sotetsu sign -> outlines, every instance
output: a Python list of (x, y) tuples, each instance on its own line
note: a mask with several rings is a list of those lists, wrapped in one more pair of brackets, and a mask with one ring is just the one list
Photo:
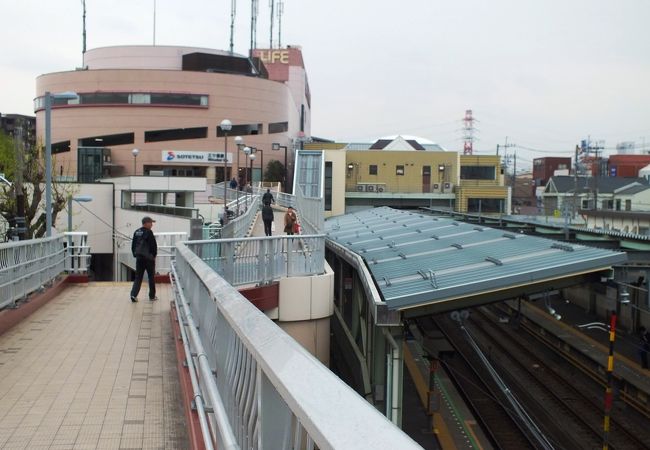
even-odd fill
[[(209, 152), (189, 151), (167, 150), (162, 150), (162, 162), (178, 164), (179, 163), (223, 163), (224, 157), (224, 152)], [(232, 154), (230, 152), (227, 159), (228, 163), (232, 162)]]

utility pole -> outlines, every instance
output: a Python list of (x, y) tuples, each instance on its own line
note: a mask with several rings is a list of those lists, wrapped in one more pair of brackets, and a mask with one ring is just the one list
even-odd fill
[(23, 138), (23, 129), (24, 123), (22, 119), (17, 119), (16, 124), (17, 126), (14, 131), (14, 141), (16, 156), (16, 165), (15, 184), (14, 184), (16, 200), (16, 214), (14, 224), (19, 240), (27, 240), (25, 212), (25, 202), (23, 188), (24, 155)]
[[(598, 211), (598, 178), (600, 175), (601, 168), (600, 151), (604, 149), (601, 140), (600, 145), (591, 145), (590, 135), (586, 142), (586, 149), (589, 155), (593, 151), (595, 154), (595, 161), (591, 163), (592, 173), (593, 189), (594, 201), (594, 210)], [(596, 167), (595, 173), (593, 173), (594, 167), (594, 162)]]
[(505, 138), (505, 144), (502, 146), (497, 143), (497, 156), (499, 156), (499, 152), (500, 148), (504, 148), (504, 166), (508, 167), (511, 156), (507, 154), (509, 148), (514, 148), (514, 153), (513, 157), (514, 159), (514, 164), (511, 184), (512, 188), (511, 190), (512, 210), (513, 214), (515, 210), (515, 197), (516, 187), (515, 189), (516, 181), (516, 144), (508, 143), (508, 135)]

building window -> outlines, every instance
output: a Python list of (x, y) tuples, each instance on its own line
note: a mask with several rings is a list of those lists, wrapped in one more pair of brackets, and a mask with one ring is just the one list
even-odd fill
[(71, 147), (71, 143), (68, 139), (67, 141), (63, 141), (51, 144), (51, 150), (52, 154), (54, 154), (66, 152), (70, 151)]
[(496, 170), (494, 166), (461, 166), (461, 180), (495, 180)]
[(369, 164), (369, 175), (377, 175), (378, 173), (378, 166), (376, 165), (371, 164), (370, 166)]
[(587, 199), (583, 199), (581, 202), (581, 209), (589, 209), (589, 200)]
[(332, 197), (333, 175), (332, 162), (325, 162), (324, 183), (324, 211), (332, 211)]
[(621, 210), (621, 201), (622, 200), (618, 199), (616, 201), (616, 210), (619, 211)]
[(603, 200), (602, 203), (602, 209), (613, 210), (614, 204), (613, 200)]
[[(208, 107), (208, 96), (203, 94), (159, 93), (137, 92), (132, 93), (128, 92), (94, 92), (90, 93), (80, 93), (76, 99), (64, 99), (52, 98), (52, 107), (72, 105), (94, 105), (98, 106), (105, 105), (156, 105)], [(34, 99), (34, 111), (45, 109), (44, 96)]]
[(208, 128), (206, 127), (196, 127), (194, 128), (186, 128), (172, 129), (148, 131), (145, 132), (144, 141), (147, 142), (156, 142), (176, 140), (195, 139), (207, 138)]
[(626, 211), (630, 211), (632, 209), (631, 206), (631, 200), (625, 200), (625, 209)]
[(288, 130), (288, 122), (279, 122), (275, 123), (269, 123), (268, 128), (268, 133), (270, 134), (287, 132)]
[[(256, 124), (248, 124), (232, 125), (232, 129), (228, 133), (229, 136), (236, 136), (255, 135), (262, 134), (262, 123)], [(225, 133), (221, 130), (220, 126), (217, 126), (217, 137), (224, 137)]]
[(396, 165), (396, 175), (399, 176), (403, 176), (404, 174), (404, 165)]
[(89, 137), (81, 138), (78, 142), (78, 147), (107, 147), (121, 145), (134, 144), (134, 133), (122, 133), (120, 134), (106, 135)]

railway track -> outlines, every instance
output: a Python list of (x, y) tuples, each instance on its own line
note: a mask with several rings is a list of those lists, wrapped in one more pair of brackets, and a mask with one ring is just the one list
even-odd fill
[[(602, 388), (598, 396), (599, 386), (594, 389), (594, 381), (573, 368), (557, 355), (555, 351), (541, 345), (526, 333), (498, 323), (495, 316), (486, 313), (484, 309), (477, 309), (466, 326), (484, 350), (488, 353), (492, 361), (506, 377), (510, 386), (525, 403), (529, 411), (558, 448), (579, 449), (601, 448), (603, 443), (602, 430), (603, 423)], [(627, 417), (624, 423), (612, 416), (610, 424), (609, 448), (617, 450), (634, 449), (646, 449), (650, 440), (648, 425), (641, 427), (634, 417)]]
[[(506, 407), (507, 401), (499, 388), (492, 382), (484, 367), (475, 353), (468, 349), (458, 350), (453, 357), (442, 360), (441, 364), (448, 373), (450, 378), (495, 448), (524, 450), (538, 448), (534, 443), (534, 438), (519, 426), (512, 412)], [(417, 324), (422, 330), (437, 328), (442, 330), (448, 341), (453, 342), (463, 341), (462, 332), (453, 324), (444, 327), (429, 317), (418, 319)]]

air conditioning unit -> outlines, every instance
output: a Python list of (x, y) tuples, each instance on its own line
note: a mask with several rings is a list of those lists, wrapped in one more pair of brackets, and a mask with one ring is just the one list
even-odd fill
[(454, 184), (449, 182), (445, 182), (444, 185), (444, 192), (452, 192), (454, 187)]
[(164, 176), (164, 171), (162, 170), (150, 170), (149, 172), (149, 176), (157, 176), (161, 177)]
[(440, 183), (434, 183), (432, 186), (432, 192), (436, 193), (440, 192), (441, 188), (440, 190), (441, 186)]
[(384, 192), (385, 188), (385, 186), (383, 185), (377, 185), (376, 190), (376, 192), (380, 193)]
[(366, 192), (375, 192), (376, 186), (372, 184), (368, 184), (367, 186), (366, 184)]
[(364, 192), (365, 190), (365, 185), (361, 184), (357, 184), (356, 187), (356, 191), (359, 192)]

